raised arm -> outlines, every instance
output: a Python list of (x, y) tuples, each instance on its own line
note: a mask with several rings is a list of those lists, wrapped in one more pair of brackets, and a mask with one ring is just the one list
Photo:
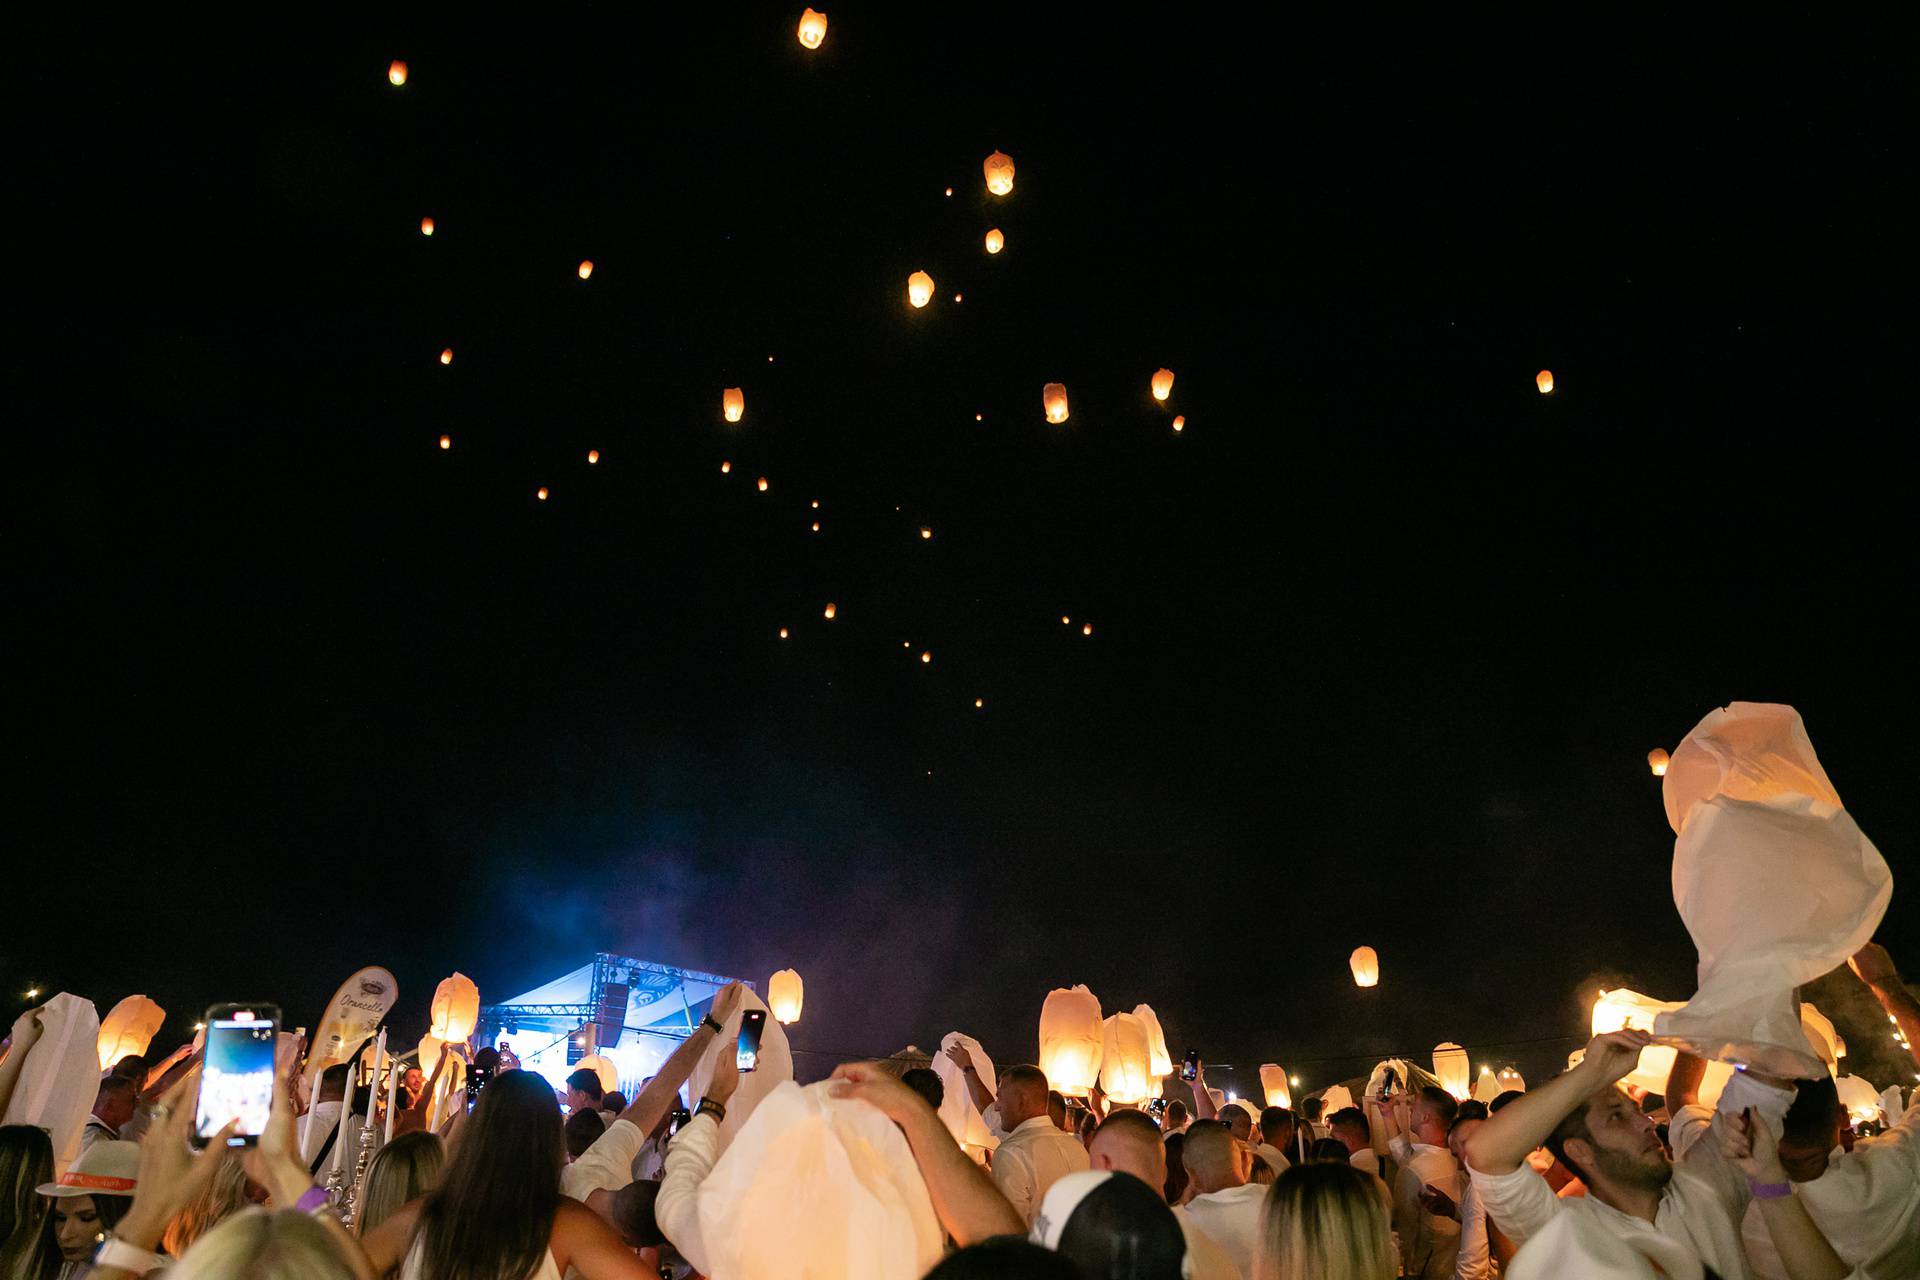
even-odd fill
[(1663, 1094), (1670, 1117), (1682, 1107), (1696, 1104), (1707, 1065), (1704, 1059), (1681, 1050), (1677, 1051)]
[(877, 1062), (843, 1064), (833, 1072), (833, 1096), (867, 1102), (892, 1119), (904, 1133), (944, 1229), (963, 1247), (996, 1235), (1019, 1234), (1026, 1229), (1022, 1219), (981, 1168), (966, 1156), (931, 1106), (923, 1098), (885, 1071)]
[(665, 1061), (654, 1078), (643, 1087), (630, 1105), (618, 1117), (634, 1124), (643, 1135), (651, 1133), (670, 1109), (681, 1087), (690, 1076), (694, 1067), (720, 1029), (739, 1008), (745, 988), (738, 983), (730, 983), (715, 996), (709, 1015)]
[(977, 1110), (984, 1112), (994, 1104), (995, 1096), (981, 1077), (966, 1046), (956, 1043), (946, 1051), (949, 1059), (960, 1069), (971, 1099)]
[(1870, 943), (1848, 960), (1854, 971), (1871, 989), (1883, 1008), (1898, 1026), (1905, 1040), (1908, 1053), (1920, 1068), (1920, 1005), (1902, 980), (1888, 952), (1878, 944)]
[(1592, 1038), (1581, 1063), (1544, 1084), (1530, 1089), (1483, 1123), (1466, 1142), (1467, 1162), (1472, 1169), (1489, 1175), (1515, 1172), (1530, 1153), (1540, 1146), (1564, 1118), (1599, 1090), (1618, 1081), (1632, 1070), (1650, 1039), (1644, 1032), (1624, 1030)]
[(1218, 1109), (1206, 1084), (1203, 1063), (1196, 1062), (1196, 1072), (1194, 1080), (1190, 1082), (1196, 1119), (1210, 1120), (1218, 1118)]
[(1745, 1175), (1768, 1231), (1791, 1280), (1841, 1280), (1852, 1270), (1842, 1261), (1807, 1212), (1804, 1203), (1792, 1193), (1788, 1175), (1778, 1157), (1776, 1140), (1769, 1125), (1761, 1121), (1750, 1107), (1737, 1118), (1731, 1117), (1716, 1129), (1721, 1154)]
[(0, 1116), (5, 1114), (26, 1059), (32, 1048), (42, 1034), (42, 1028), (39, 1019), (43, 1007), (36, 1007), (21, 1014), (14, 1024), (4, 1059), (0, 1059)]

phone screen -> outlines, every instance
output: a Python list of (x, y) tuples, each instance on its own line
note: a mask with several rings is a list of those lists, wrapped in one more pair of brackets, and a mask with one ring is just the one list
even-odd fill
[(1198, 1051), (1190, 1049), (1186, 1055), (1181, 1071), (1182, 1080), (1191, 1082), (1197, 1079), (1199, 1058)]
[(239, 1122), (227, 1145), (235, 1147), (254, 1146), (269, 1121), (274, 1089), (277, 1010), (223, 1007), (208, 1014), (205, 1037), (203, 1070), (193, 1137), (196, 1145), (204, 1146), (229, 1120)]
[(765, 1010), (748, 1010), (743, 1013), (737, 1045), (737, 1069), (744, 1073), (756, 1070), (759, 1064), (760, 1047), (766, 1016)]

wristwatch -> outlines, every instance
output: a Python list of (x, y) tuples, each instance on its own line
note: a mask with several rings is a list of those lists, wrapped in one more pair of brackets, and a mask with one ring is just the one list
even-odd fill
[(137, 1276), (146, 1274), (166, 1265), (169, 1260), (161, 1255), (120, 1240), (110, 1235), (99, 1245), (94, 1257), (94, 1266), (102, 1268), (115, 1268), (125, 1270)]
[(710, 1027), (716, 1035), (721, 1034), (723, 1030), (721, 1023), (716, 1020), (710, 1013), (702, 1019), (702, 1026)]
[(696, 1109), (696, 1114), (712, 1115), (717, 1123), (724, 1122), (726, 1111), (725, 1105), (709, 1097), (703, 1098)]

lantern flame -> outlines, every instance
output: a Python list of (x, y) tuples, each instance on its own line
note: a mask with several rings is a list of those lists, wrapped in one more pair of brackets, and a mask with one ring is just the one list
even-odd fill
[(420, 227), (420, 232), (423, 236), (430, 237), (434, 234), (435, 226), (434, 219), (430, 216), (421, 218)]
[(1151, 387), (1153, 397), (1158, 401), (1164, 402), (1168, 399), (1174, 382), (1175, 374), (1170, 370), (1161, 367), (1151, 378)]
[(757, 482), (757, 489), (761, 492), (767, 491), (769, 487), (769, 481), (764, 477), (760, 477)]
[(1649, 752), (1647, 758), (1651, 773), (1656, 777), (1664, 777), (1667, 771), (1670, 760), (1669, 753), (1663, 748), (1656, 748)]
[(395, 87), (400, 87), (406, 83), (408, 75), (408, 68), (406, 62), (402, 60), (396, 59), (391, 62), (389, 69), (389, 81)]
[(1178, 415), (1173, 419), (1172, 426), (1172, 430), (1177, 434), (1183, 432), (1185, 424), (1185, 420), (1184, 415)]
[(1069, 417), (1069, 410), (1067, 393), (1063, 384), (1049, 383), (1043, 387), (1043, 402), (1047, 421), (1051, 424), (1065, 423)]
[(589, 279), (592, 273), (594, 265), (591, 260), (582, 260), (577, 268), (578, 276), (583, 281)]
[(453, 348), (447, 347), (440, 353), (439, 362), (443, 365), (450, 365), (453, 358)]
[(548, 487), (542, 486), (537, 489), (537, 498), (542, 501), (548, 500), (549, 495)]
[(600, 456), (598, 449), (589, 449), (586, 459), (589, 464), (597, 464)]
[(1554, 377), (1550, 370), (1542, 369), (1536, 376), (1536, 385), (1541, 395), (1551, 394), (1554, 389)]
[(783, 640), (788, 639), (789, 637), (789, 629), (785, 627), (780, 627), (778, 633), (778, 637)]
[(451, 447), (451, 436), (442, 434), (439, 438), (439, 447), (443, 450), (449, 450)]
[(824, 13), (808, 8), (804, 11), (797, 30), (798, 41), (809, 50), (819, 48), (823, 42), (827, 31), (828, 19)]
[(983, 161), (983, 170), (988, 191), (993, 195), (1004, 196), (1012, 191), (1014, 183), (1015, 167), (1011, 157), (997, 150)]
[(985, 238), (985, 244), (986, 252), (990, 254), (997, 254), (1001, 252), (1005, 245), (1004, 235), (998, 228), (987, 231)]
[(925, 271), (917, 270), (908, 277), (908, 297), (911, 305), (916, 308), (922, 308), (928, 305), (934, 290), (934, 280)]
[(730, 461), (723, 461), (720, 468), (722, 474), (729, 474), (731, 470), (731, 466)]
[(932, 655), (930, 650), (921, 652), (920, 659), (923, 664), (930, 664), (932, 660)]
[(837, 614), (837, 607), (835, 603), (830, 602), (825, 605), (823, 616), (827, 620), (834, 620)]
[(726, 422), (735, 423), (742, 419), (744, 412), (744, 395), (742, 389), (737, 388), (726, 388), (723, 392), (723, 415)]

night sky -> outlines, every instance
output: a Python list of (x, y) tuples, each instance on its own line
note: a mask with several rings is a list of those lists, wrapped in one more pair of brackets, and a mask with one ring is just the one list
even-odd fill
[[(418, 1035), (434, 982), (458, 967), (501, 1000), (608, 950), (756, 979), (789, 964), (807, 979), (801, 1072), (969, 1030), (1002, 1062), (1029, 1057), (1045, 991), (1085, 981), (1111, 1010), (1151, 1002), (1174, 1044), (1246, 1068), (1273, 1059), (1317, 1085), (1449, 1038), (1538, 1078), (1584, 1038), (1585, 1004), (1601, 980), (1684, 999), (1695, 956), (1667, 889), (1672, 839), (1644, 756), (1731, 699), (1792, 702), (1849, 808), (1904, 880), (1916, 845), (1911, 221), (1895, 193), (1912, 161), (1904, 45), (1864, 29), (1837, 41), (1784, 25), (1742, 50), (1720, 30), (1541, 25), (1321, 32), (1239, 11), (830, 5), (826, 45), (803, 50), (790, 9), (726, 3), (495, 20), (438, 8), (415, 19), (31, 30), (18, 38), (9, 363), (12, 877), (0, 958), (9, 1009), (30, 984), (160, 999), (181, 1033), (212, 1000), (274, 998), (306, 1025), (352, 968), (384, 963), (401, 979), (396, 1034)], [(1880, 1015), (1835, 979), (1830, 1008), (1860, 1052)], [(1897, 893), (1881, 939), (1920, 973), (1920, 926)], [(1364, 942), (1382, 954), (1381, 987), (1357, 992), (1345, 957)], [(980, 162), (998, 148), (1018, 165), (1013, 195), (989, 197)], [(1071, 420), (1045, 423), (1041, 386), (1067, 385)], [(938, 282), (925, 311), (904, 300), (914, 269)], [(1147, 393), (1159, 366), (1178, 374), (1168, 406)], [(745, 420), (721, 421), (728, 386), (745, 388)]]

